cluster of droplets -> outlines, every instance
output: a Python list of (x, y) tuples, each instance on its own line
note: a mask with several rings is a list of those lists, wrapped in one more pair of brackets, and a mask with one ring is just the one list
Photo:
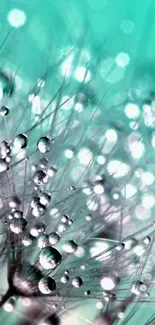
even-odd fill
[[(149, 194), (154, 180), (151, 174), (137, 168), (137, 161), (142, 158), (144, 146), (136, 130), (140, 124), (137, 119), (140, 115), (138, 105), (127, 99), (124, 110), (126, 117), (130, 119), (129, 129), (125, 138), (121, 124), (116, 123), (111, 126), (104, 125), (102, 130), (98, 127), (100, 121), (103, 106), (96, 109), (97, 104), (91, 88), (86, 87), (86, 75), (83, 81), (85, 89), (81, 90), (72, 97), (66, 96), (51, 102), (51, 108), (49, 102), (43, 109), (43, 114), (38, 114), (29, 129), (0, 143), (0, 179), (5, 190), (1, 192), (3, 199), (5, 233), (7, 238), (5, 243), (8, 248), (9, 260), (9, 282), (11, 295), (4, 304), (4, 310), (11, 313), (16, 305), (16, 298), (21, 297), (32, 298), (41, 299), (45, 306), (53, 309), (57, 307), (57, 313), (65, 309), (66, 305), (81, 299), (95, 298), (97, 308), (101, 310), (98, 318), (94, 321), (94, 325), (111, 325), (116, 321), (126, 316), (127, 307), (138, 301), (149, 299), (151, 287), (153, 283), (154, 270), (147, 256), (153, 258), (153, 250), (154, 223), (150, 222), (148, 229), (135, 225), (134, 211), (136, 190), (135, 185), (135, 177), (144, 193), (141, 208), (151, 209), (154, 204)], [(41, 102), (41, 92), (45, 85), (45, 80), (39, 79), (37, 85), (36, 95), (29, 96), (29, 103), (33, 106)], [(144, 123), (147, 128), (151, 127), (151, 109), (154, 104), (152, 100), (141, 105), (144, 112)], [(31, 133), (41, 125), (47, 110), (46, 121), (53, 115), (50, 125), (50, 132), (43, 132), (42, 127), (34, 136), (38, 139), (32, 140)], [(59, 318), (52, 313), (52, 316), (44, 317), (38, 325), (59, 325)], [(9, 116), (9, 105), (1, 107), (0, 114), (6, 123)], [(61, 107), (67, 122), (56, 115)], [(117, 145), (121, 145), (125, 161), (121, 160)], [(151, 144), (154, 148), (154, 132), (151, 128)], [(18, 178), (17, 185), (15, 175), (18, 171), (22, 176), (22, 180)], [(89, 124), (93, 121), (97, 126), (89, 128)], [(88, 109), (91, 113), (90, 119), (88, 123)], [(127, 139), (127, 147), (123, 142), (123, 138)], [(80, 112), (83, 112), (83, 117), (80, 121)], [(79, 82), (79, 76), (76, 70), (76, 75)], [(136, 226), (137, 232), (132, 235)], [(133, 169), (128, 165), (133, 163)], [(69, 114), (70, 107), (74, 108)], [(17, 187), (20, 182), (20, 191)], [(63, 85), (60, 90), (64, 92)], [(131, 231), (128, 226), (130, 221)], [(50, 106), (50, 112), (47, 111)]]

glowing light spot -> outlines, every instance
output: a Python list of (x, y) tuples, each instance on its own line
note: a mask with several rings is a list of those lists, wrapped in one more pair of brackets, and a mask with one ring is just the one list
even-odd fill
[(109, 291), (113, 290), (116, 286), (116, 284), (113, 278), (114, 277), (110, 277), (106, 276), (102, 278), (101, 281), (101, 285), (103, 289)]
[(80, 82), (84, 81), (86, 82), (90, 81), (91, 77), (91, 75), (90, 71), (89, 71), (84, 67), (80, 66), (82, 67), (80, 67), (75, 70), (75, 78)]
[(135, 210), (135, 212), (137, 219), (141, 220), (145, 220), (149, 219), (150, 215), (150, 210), (146, 208), (142, 205), (138, 205)]
[(118, 137), (117, 134), (118, 133), (114, 130), (112, 129), (108, 129), (110, 130), (107, 130), (105, 135), (107, 140), (110, 142), (116, 142)]
[(103, 194), (104, 192), (104, 187), (100, 184), (98, 184), (94, 186), (94, 192), (97, 194)]
[(154, 197), (152, 195), (146, 194), (143, 196), (142, 203), (144, 207), (149, 209), (153, 207), (155, 203)]
[(22, 11), (18, 9), (14, 9), (10, 11), (7, 18), (9, 23), (10, 23), (10, 25), (16, 28), (20, 28), (21, 27), (26, 23), (26, 18), (27, 20), (25, 13)]
[(97, 157), (97, 163), (100, 165), (104, 165), (106, 161), (105, 157), (100, 155)]
[(109, 252), (106, 252), (106, 251), (109, 247), (108, 243), (103, 241), (98, 241), (97, 243), (96, 241), (90, 249), (90, 254), (92, 258), (93, 256), (96, 260), (100, 260), (107, 259), (109, 256)]
[(69, 149), (65, 150), (65, 156), (66, 158), (71, 159), (73, 156), (73, 151)]
[(142, 142), (138, 141), (134, 141), (134, 142), (130, 144), (130, 149), (131, 155), (134, 159), (138, 159), (142, 158), (142, 157), (144, 154), (145, 148)]
[(107, 169), (109, 173), (109, 174), (116, 178), (123, 177), (128, 174), (129, 170), (130, 172), (130, 167), (126, 164), (118, 160), (113, 160), (108, 163)]
[(71, 75), (72, 71), (73, 57), (73, 55), (70, 55), (63, 63), (61, 69), (62, 74), (66, 76), (67, 77)]
[(141, 257), (142, 256), (144, 255), (145, 251), (144, 247), (140, 245), (136, 245), (138, 246), (135, 246), (133, 250), (136, 255)]
[(102, 309), (103, 307), (103, 302), (102, 301), (98, 301), (96, 304), (96, 308), (98, 309)]
[(129, 198), (133, 197), (136, 193), (137, 191), (136, 187), (131, 184), (126, 184), (125, 188), (123, 189), (122, 194), (126, 197), (124, 198)]
[(121, 23), (121, 28), (124, 33), (128, 34), (133, 32), (134, 27), (134, 23), (130, 20), (123, 20)]
[(122, 67), (126, 67), (129, 63), (130, 62), (130, 58), (128, 54), (126, 53), (122, 53), (124, 52), (120, 53), (119, 53), (116, 58), (116, 62), (118, 66)]
[(152, 173), (148, 172), (144, 172), (141, 176), (142, 181), (144, 185), (149, 185), (153, 184), (154, 180), (154, 177)]
[(91, 162), (93, 155), (91, 151), (89, 149), (85, 148), (81, 150), (80, 150), (78, 154), (78, 158), (81, 164), (86, 165), (87, 165)]
[(149, 127), (153, 125), (154, 121), (154, 118), (152, 113), (152, 109), (150, 105), (146, 104), (144, 104), (143, 107), (143, 111), (144, 121), (146, 125), (147, 126)]
[(80, 103), (76, 103), (74, 106), (74, 110), (80, 112), (83, 110), (83, 105)]
[(83, 191), (84, 194), (89, 195), (90, 195), (92, 191), (91, 190), (90, 188), (84, 188)]
[(138, 118), (140, 114), (140, 110), (138, 106), (139, 105), (137, 105), (133, 103), (128, 103), (125, 107), (125, 112), (126, 116), (130, 119)]

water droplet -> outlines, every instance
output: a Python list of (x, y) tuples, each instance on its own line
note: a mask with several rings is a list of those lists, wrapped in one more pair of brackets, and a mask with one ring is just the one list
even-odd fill
[(72, 285), (77, 288), (79, 288), (83, 283), (83, 281), (81, 277), (76, 277), (72, 279)]
[(9, 111), (9, 110), (6, 106), (2, 106), (0, 109), (0, 113), (3, 117), (4, 116), (8, 115)]
[(41, 168), (47, 168), (48, 166), (48, 159), (44, 157), (45, 158), (40, 159), (39, 164)]
[(78, 246), (73, 240), (69, 240), (71, 241), (66, 242), (63, 246), (64, 251), (67, 253), (72, 253), (76, 251), (78, 247)]
[(50, 149), (50, 144), (51, 142), (49, 138), (47, 137), (41, 137), (38, 142), (37, 145), (38, 149), (41, 153), (45, 153), (49, 151)]
[(30, 230), (31, 237), (32, 236), (37, 238), (38, 237), (45, 232), (46, 226), (43, 222), (39, 222), (35, 224)]
[(49, 243), (48, 239), (48, 235), (47, 235), (43, 233), (43, 234), (40, 235), (38, 239), (38, 244), (39, 248), (42, 248), (48, 246), (48, 241)]
[(12, 146), (12, 150), (14, 154), (18, 153), (18, 151), (20, 151), (22, 149), (26, 148), (28, 141), (28, 139), (26, 135), (24, 134), (20, 134), (16, 136), (13, 142)]
[(52, 246), (58, 243), (60, 239), (60, 237), (56, 232), (52, 232), (51, 234), (50, 232), (49, 238), (49, 242)]
[(56, 289), (56, 284), (54, 279), (50, 277), (43, 277), (39, 282), (38, 287), (41, 292), (41, 293), (45, 294), (49, 294), (54, 290)]
[(27, 222), (24, 218), (20, 219), (19, 219), (16, 218), (12, 220), (9, 227), (10, 227), (10, 229), (13, 233), (18, 234), (23, 232), (24, 231), (27, 224)]
[(42, 185), (46, 182), (45, 181), (47, 175), (43, 170), (39, 170), (34, 174), (33, 179), (34, 183), (38, 185)]
[(61, 278), (61, 282), (65, 284), (69, 281), (69, 276), (67, 275), (63, 275)]
[(40, 203), (45, 206), (46, 206), (50, 203), (51, 197), (48, 193), (45, 192), (41, 194), (40, 197)]
[(42, 249), (39, 255), (39, 261), (42, 267), (47, 270), (54, 269), (58, 266), (57, 265), (61, 262), (61, 255), (57, 249), (53, 247), (46, 247)]

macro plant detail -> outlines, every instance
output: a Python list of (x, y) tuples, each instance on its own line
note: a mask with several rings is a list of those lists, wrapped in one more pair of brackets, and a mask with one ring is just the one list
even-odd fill
[[(135, 60), (130, 40), (137, 22), (122, 11), (115, 20), (116, 32), (122, 34), (122, 43), (114, 40), (114, 27), (110, 30), (107, 11), (113, 16), (106, 1), (94, 0), (79, 2), (67, 0), (65, 4), (46, 2), (42, 11), (34, 0), (33, 4), (21, 3), (17, 0), (10, 6), (2, 3), (3, 23), (0, 51), (1, 56), (0, 75), (0, 259), (1, 265), (0, 288), (0, 323), (16, 325), (68, 325), (72, 324), (113, 325), (137, 324), (142, 313), (141, 324), (154, 325), (155, 319), (153, 308), (155, 300), (154, 285), (155, 268), (154, 257), (155, 222), (154, 217), (155, 201), (154, 197), (155, 171), (154, 159), (155, 137), (154, 125), (155, 113), (155, 102), (154, 61), (148, 58), (144, 47), (142, 59)], [(147, 17), (153, 12), (154, 4), (150, 2), (151, 8)], [(117, 9), (117, 5), (113, 2), (113, 8)], [(37, 7), (39, 15), (34, 14)], [(52, 15), (49, 20), (47, 12)]]

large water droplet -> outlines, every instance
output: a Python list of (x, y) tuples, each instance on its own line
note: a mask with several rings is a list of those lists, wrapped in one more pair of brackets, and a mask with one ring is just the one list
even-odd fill
[(46, 247), (42, 249), (39, 255), (39, 260), (40, 264), (43, 268), (44, 269), (48, 270), (51, 269), (55, 269), (57, 266), (61, 261), (61, 255), (57, 249), (53, 247)]
[(43, 277), (39, 282), (38, 286), (41, 293), (46, 294), (50, 294), (52, 291), (56, 289), (56, 284), (54, 279), (50, 277)]

